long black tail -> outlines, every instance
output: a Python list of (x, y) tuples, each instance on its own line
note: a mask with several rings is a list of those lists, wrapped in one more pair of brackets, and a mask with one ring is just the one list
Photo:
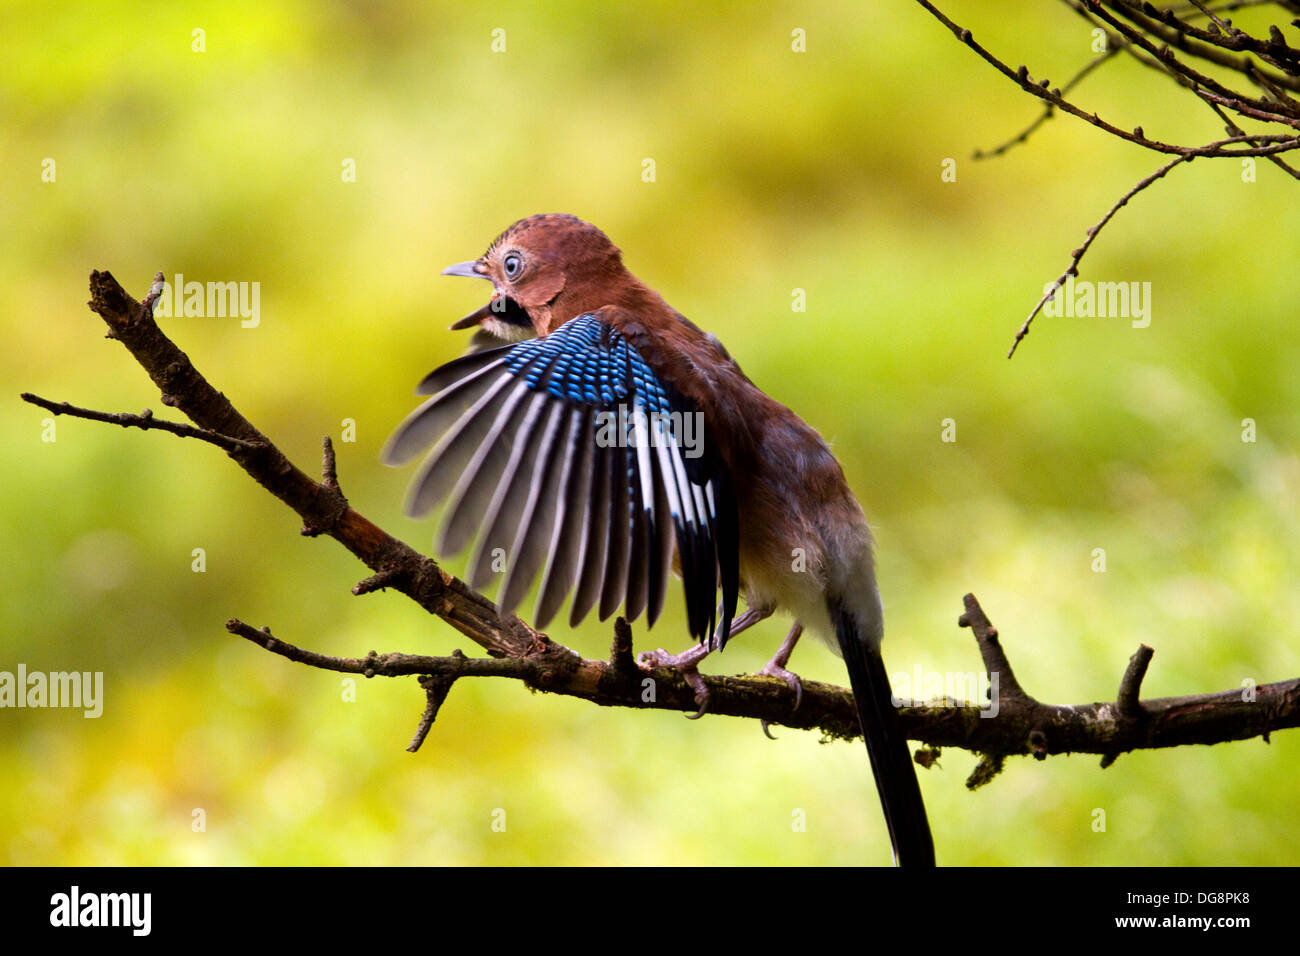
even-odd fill
[(830, 611), (853, 690), (865, 741), (880, 797), (897, 866), (935, 867), (934, 848), (924, 805), (909, 748), (891, 699), (892, 693), (881, 654), (864, 640), (854, 616), (835, 601), (830, 601)]

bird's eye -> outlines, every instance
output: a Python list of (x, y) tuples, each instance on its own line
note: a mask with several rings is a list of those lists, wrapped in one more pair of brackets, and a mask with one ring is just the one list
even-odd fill
[(518, 253), (512, 252), (506, 255), (503, 260), (503, 268), (505, 276), (509, 279), (515, 279), (523, 270), (523, 259)]

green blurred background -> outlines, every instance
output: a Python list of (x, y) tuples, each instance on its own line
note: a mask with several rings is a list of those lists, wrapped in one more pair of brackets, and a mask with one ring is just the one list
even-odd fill
[[(320, 436), (335, 436), (342, 484), (354, 507), (408, 542), (428, 549), (434, 528), (400, 513), (409, 471), (382, 468), (377, 453), (423, 374), (465, 345), (446, 325), (483, 301), (483, 287), (438, 276), (441, 266), (476, 256), (512, 220), (539, 211), (570, 211), (606, 229), (636, 273), (727, 344), (751, 377), (827, 435), (877, 530), (891, 669), (971, 672), (981, 666), (973, 639), (955, 625), (965, 591), (980, 596), (1026, 689), (1053, 704), (1108, 700), (1139, 641), (1157, 649), (1144, 692), (1153, 697), (1213, 691), (1297, 676), (1300, 335), (1296, 328), (1297, 185), (1263, 161), (1252, 184), (1233, 160), (1184, 166), (1121, 212), (1085, 260), (1082, 279), (1152, 282), (1151, 327), (1116, 318), (1042, 318), (1013, 362), (1004, 357), (1014, 329), (1104, 208), (1161, 160), (1067, 117), (1051, 120), (1028, 144), (988, 163), (969, 156), (1019, 132), (1039, 108), (911, 2), (677, 5), (257, 3), (0, 7), (0, 175), (4, 400), (2, 670), (103, 670), (106, 702), (98, 721), (69, 710), (0, 710), (0, 861), (13, 864), (851, 864), (888, 862), (888, 845), (863, 748), (778, 728), (776, 743), (739, 720), (603, 709), (499, 681), (460, 682), (419, 754), (403, 751), (424, 703), (414, 681), (361, 681), (350, 703), (338, 676), (289, 663), (224, 633), (233, 616), (325, 653), (477, 650), (399, 594), (349, 595), (366, 570), (332, 540), (300, 538), (298, 520), (209, 445), (63, 418), (54, 443), (41, 441), (44, 413), (17, 400), (21, 390), (106, 410), (173, 412), (86, 305), (88, 271), (108, 268), (139, 298), (155, 273), (261, 283), (261, 326), (216, 317), (162, 320), (204, 374), (309, 473), (318, 467)], [(941, 864), (1296, 864), (1300, 833), (1293, 802), (1300, 733), (1259, 741), (1126, 755), (1103, 773), (1095, 756), (1016, 761), (979, 792), (963, 787), (976, 758), (952, 749), (922, 779)], [(945, 9), (1009, 61), (1060, 83), (1093, 56), (1086, 27), (1064, 6), (946, 3)], [(1075, 99), (1166, 141), (1204, 142), (1221, 136), (1216, 118), (1150, 72), (1118, 59), (1090, 77)], [(760, 668), (788, 626), (775, 619), (750, 632), (711, 667), (730, 674)], [(811, 642), (793, 658), (803, 676), (843, 683), (840, 662)], [(591, 657), (606, 653), (611, 628), (594, 622), (553, 635)], [(676, 589), (664, 619), (638, 646), (685, 647)], [(338, 441), (343, 420), (357, 421), (355, 444)], [(1258, 422), (1258, 442), (1242, 442), (1242, 419)], [(792, 289), (806, 289), (807, 312), (792, 312)], [(207, 571), (191, 571), (192, 549), (206, 549)], [(806, 53), (791, 51), (793, 29), (806, 30)], [(956, 159), (956, 182), (941, 181), (943, 159)]]

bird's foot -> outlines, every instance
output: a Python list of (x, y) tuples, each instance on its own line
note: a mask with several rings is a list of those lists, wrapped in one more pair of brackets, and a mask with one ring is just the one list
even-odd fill
[(707, 712), (710, 695), (708, 688), (698, 670), (698, 664), (712, 651), (708, 643), (702, 643), (680, 654), (671, 654), (662, 649), (642, 652), (638, 657), (638, 665), (644, 669), (665, 668), (678, 672), (694, 692), (694, 699), (697, 706), (697, 713), (685, 715), (690, 719), (699, 719)]
[(768, 676), (778, 678), (785, 682), (795, 695), (795, 700), (792, 710), (798, 710), (802, 700), (803, 690), (801, 678), (796, 674), (788, 670), (774, 659), (766, 664), (757, 674), (761, 676)]
[[(803, 688), (800, 677), (784, 667), (774, 659), (757, 672), (759, 676), (769, 676), (778, 678), (784, 681), (794, 693), (795, 699), (792, 711), (797, 711), (802, 701)], [(761, 720), (762, 731), (768, 739), (776, 739), (769, 729), (769, 721)]]
[(785, 668), (804, 628), (800, 623), (795, 622), (781, 646), (775, 654), (758, 674), (764, 676), (776, 677), (784, 681), (796, 695), (793, 710), (797, 710), (801, 704), (803, 691), (801, 679), (795, 674)]
[[(795, 700), (792, 711), (797, 711), (802, 701), (803, 690), (801, 678), (787, 669), (786, 665), (802, 633), (802, 625), (796, 621), (777, 652), (758, 673), (761, 676), (771, 676), (783, 680), (795, 694)], [(763, 734), (770, 739), (775, 739), (769, 729), (768, 721), (764, 720), (761, 722)]]

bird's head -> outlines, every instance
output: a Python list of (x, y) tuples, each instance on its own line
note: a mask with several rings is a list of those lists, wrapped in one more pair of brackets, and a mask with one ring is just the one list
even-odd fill
[(598, 300), (609, 295), (610, 282), (626, 275), (619, 250), (600, 229), (569, 214), (544, 214), (519, 220), (497, 237), (481, 257), (445, 268), (442, 274), (488, 279), (493, 283), (493, 294), (489, 302), (452, 325), (451, 329), (480, 328), (480, 335), (496, 341), (515, 341), (546, 334), (574, 316), (612, 303)]

